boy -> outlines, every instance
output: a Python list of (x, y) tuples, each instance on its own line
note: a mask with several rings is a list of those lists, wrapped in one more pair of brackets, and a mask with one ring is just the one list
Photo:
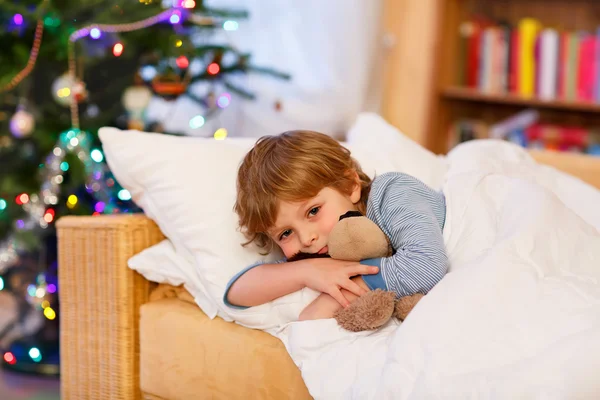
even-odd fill
[[(262, 304), (307, 287), (323, 293), (301, 313), (300, 319), (331, 318), (339, 307), (346, 307), (358, 296), (373, 289), (393, 290), (399, 297), (418, 293), (427, 293), (447, 273), (448, 263), (442, 235), (446, 212), (444, 195), (431, 189), (415, 178), (402, 173), (386, 173), (371, 180), (361, 169), (348, 150), (330, 136), (310, 131), (290, 131), (279, 135), (262, 137), (245, 157), (238, 173), (236, 211), (240, 219), (240, 225), (249, 241), (268, 251), (275, 246), (281, 247), (286, 259), (274, 264), (259, 264), (250, 266), (231, 279), (224, 295), (225, 303), (232, 307), (248, 307)], [(341, 216), (349, 211), (360, 211), (376, 223), (389, 238), (396, 253), (390, 257), (351, 262), (322, 258), (316, 258), (285, 262), (300, 253), (327, 253), (328, 235)]]

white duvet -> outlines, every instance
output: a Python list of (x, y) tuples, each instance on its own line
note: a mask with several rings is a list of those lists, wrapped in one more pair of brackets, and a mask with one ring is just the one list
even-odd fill
[(600, 192), (567, 175), (537, 164), (519, 147), (502, 142), (487, 141), (462, 144), (448, 155), (448, 171), (443, 189), (447, 200), (447, 215), (444, 236), (451, 263), (450, 272), (417, 306), (403, 324), (393, 322), (374, 332), (351, 333), (340, 329), (332, 319), (286, 324), (277, 334), (300, 369), (311, 395), (319, 399), (598, 399), (600, 392)]

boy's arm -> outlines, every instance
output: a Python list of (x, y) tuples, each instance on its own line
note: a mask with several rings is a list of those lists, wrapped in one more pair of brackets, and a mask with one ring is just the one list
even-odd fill
[[(321, 294), (320, 296), (303, 309), (299, 317), (299, 321), (309, 320), (324, 319), (332, 318), (335, 312), (341, 308), (340, 304), (328, 294)], [(342, 289), (342, 293), (347, 300), (352, 303), (359, 297), (348, 291)], [(361, 277), (359, 276), (351, 279), (367, 292), (369, 289)]]
[(363, 264), (376, 266), (380, 268), (380, 273), (376, 275), (365, 276), (364, 280), (370, 288), (378, 288), (393, 291), (400, 297), (411, 295), (417, 293), (427, 294), (445, 275), (449, 266), (443, 235), (436, 213), (426, 198), (434, 192), (427, 188), (423, 184), (398, 180), (390, 180), (384, 190), (379, 191), (380, 199), (377, 206), (372, 209), (373, 214), (380, 224), (389, 234), (389, 238), (396, 253), (390, 257), (362, 260)]
[(289, 262), (282, 262), (273, 264), (259, 264), (251, 266), (242, 271), (232, 278), (225, 291), (224, 300), (227, 305), (234, 308), (244, 309), (250, 307), (266, 303), (275, 299), (297, 291), (302, 289), (306, 286), (302, 276), (303, 272), (295, 263)]
[(348, 300), (342, 295), (341, 288), (360, 296), (365, 290), (349, 278), (354, 276), (378, 273), (378, 268), (361, 264), (357, 262), (334, 260), (330, 258), (321, 258), (275, 264), (260, 264), (251, 266), (242, 271), (232, 278), (226, 288), (223, 301), (230, 307), (242, 309), (263, 304), (307, 287), (323, 293), (327, 293), (339, 303), (345, 306), (349, 305)]

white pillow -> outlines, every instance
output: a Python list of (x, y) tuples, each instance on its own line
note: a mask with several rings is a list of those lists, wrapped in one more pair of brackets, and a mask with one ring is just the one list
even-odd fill
[(194, 263), (187, 260), (176, 251), (170, 240), (166, 239), (159, 243), (144, 250), (128, 260), (128, 266), (139, 273), (147, 279), (154, 282), (165, 283), (174, 286), (182, 285), (193, 296), (196, 303), (210, 318), (214, 318), (218, 312), (218, 306), (213, 302), (200, 277), (199, 269), (195, 267)]
[[(132, 259), (131, 267), (140, 271), (149, 279), (167, 282), (175, 276), (182, 279), (200, 307), (211, 317), (218, 315), (227, 320), (234, 320), (245, 326), (268, 330), (297, 319), (299, 312), (319, 294), (309, 289), (304, 289), (264, 305), (244, 310), (232, 309), (223, 304), (222, 298), (225, 287), (230, 278), (245, 267), (255, 262), (281, 258), (280, 252), (263, 258), (253, 247), (242, 248), (244, 237), (237, 229), (237, 217), (233, 210), (236, 174), (239, 164), (256, 139), (228, 139), (221, 141), (203, 138), (180, 137), (135, 131), (122, 131), (115, 128), (101, 128), (99, 134), (109, 166), (121, 185), (131, 193), (132, 198), (159, 227), (173, 245), (170, 247), (162, 243), (144, 251), (145, 258)], [(359, 144), (345, 143), (370, 177), (389, 171), (403, 171), (405, 159), (401, 140), (391, 147), (392, 140), (385, 135), (400, 135), (395, 131), (389, 130), (376, 135), (383, 140), (364, 140), (363, 135), (374, 137), (373, 129), (356, 129), (353, 136)], [(427, 166), (431, 161), (420, 162), (420, 168), (412, 169), (424, 177), (428, 167), (438, 171), (438, 159), (434, 157), (434, 164)], [(170, 270), (163, 277), (159, 276), (162, 269)], [(177, 274), (172, 271), (176, 268), (180, 270)]]

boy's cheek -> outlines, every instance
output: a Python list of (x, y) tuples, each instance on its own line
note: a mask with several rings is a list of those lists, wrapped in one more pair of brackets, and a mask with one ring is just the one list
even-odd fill
[(291, 257), (299, 252), (299, 249), (295, 246), (288, 244), (284, 245), (281, 245), (280, 247), (286, 258), (290, 258)]

